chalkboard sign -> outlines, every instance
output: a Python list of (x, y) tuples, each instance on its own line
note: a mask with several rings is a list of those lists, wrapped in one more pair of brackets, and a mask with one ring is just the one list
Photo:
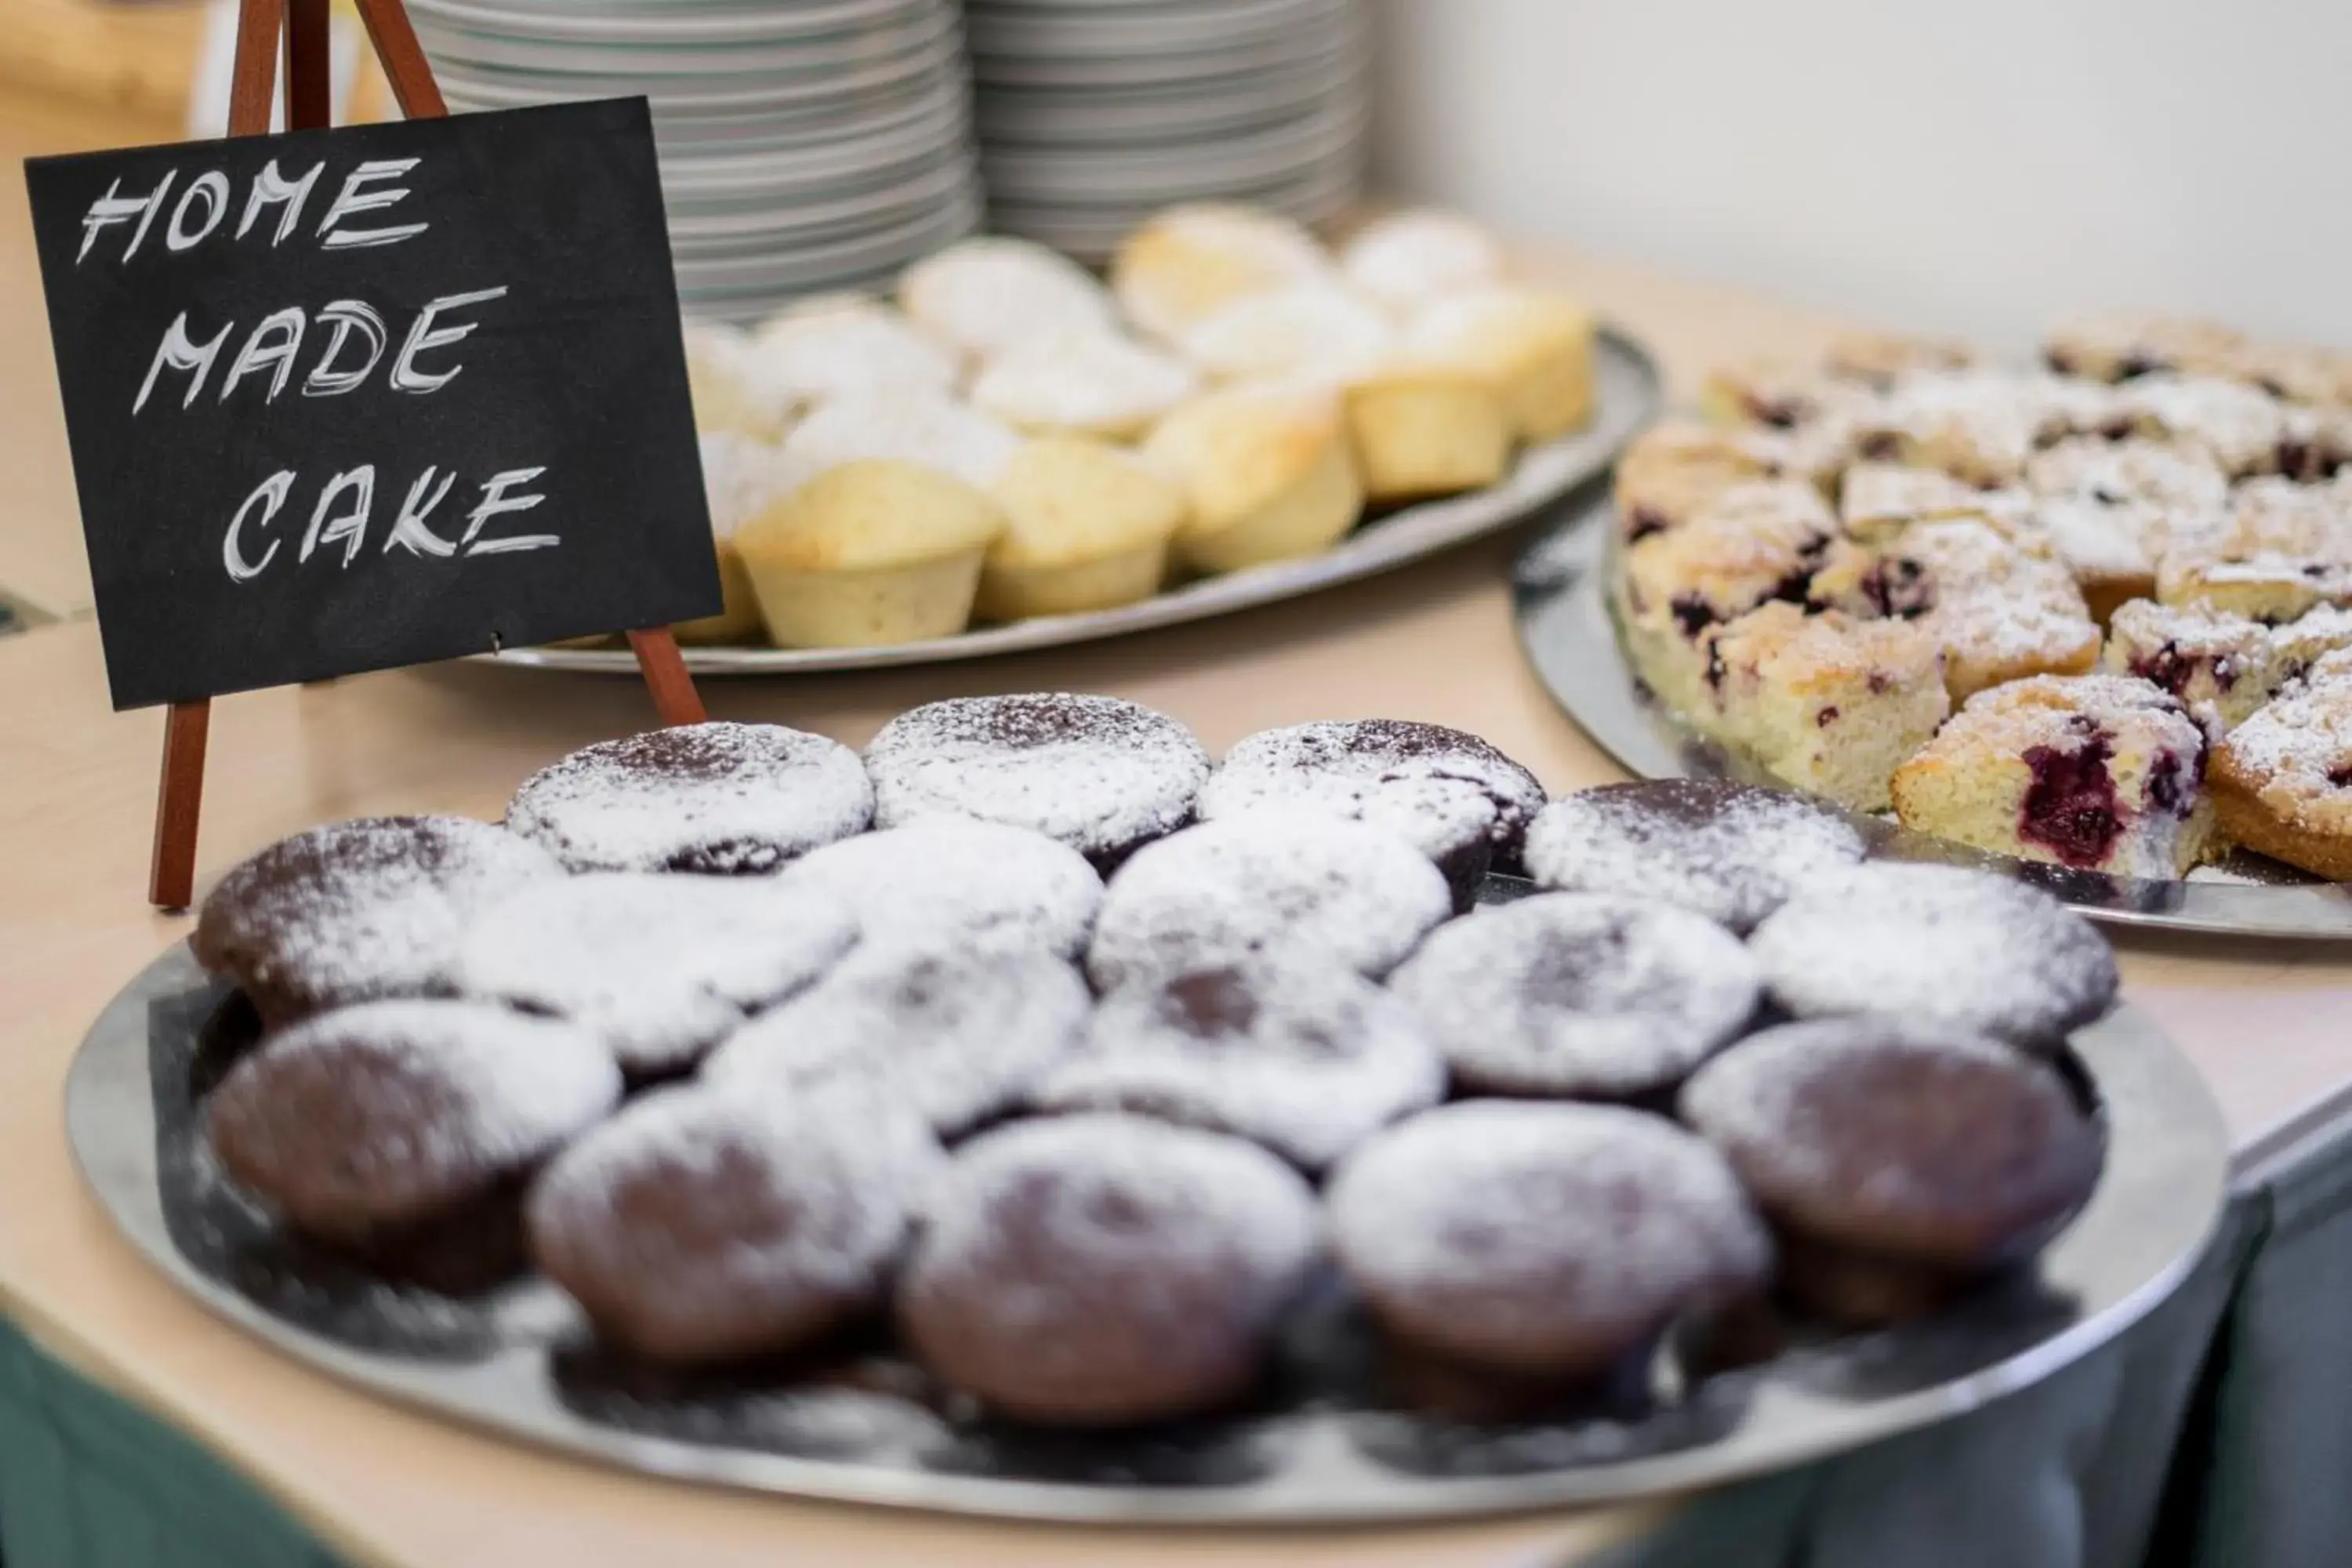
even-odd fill
[(635, 99), (29, 160), (28, 184), (112, 698), (118, 709), (173, 701), (715, 614), (721, 602), (688, 391), (675, 286), (646, 101)]

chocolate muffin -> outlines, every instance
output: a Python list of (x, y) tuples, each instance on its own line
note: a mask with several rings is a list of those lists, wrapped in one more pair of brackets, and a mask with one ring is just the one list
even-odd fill
[(1863, 837), (1841, 813), (1820, 802), (1791, 792), (1718, 780), (1662, 779), (1601, 786), (1577, 792), (1546, 806), (1528, 832), (1525, 858), (1530, 876), (1547, 889), (1651, 898), (1679, 905), (1738, 931), (1748, 931), (1809, 879), (1861, 862), (1866, 851)]
[(1433, 724), (1387, 720), (1315, 722), (1260, 732), (1237, 742), (1201, 790), (1197, 810), (1204, 821), (1266, 806), (1322, 812), (1382, 827), (1404, 838), (1437, 864), (1454, 893), (1457, 907), (1466, 908), (1487, 871), (1517, 872), (1528, 823), (1544, 804), (1544, 791), (1533, 774), (1478, 736)]
[(1568, 1387), (1603, 1379), (1629, 1358), (1643, 1357), (1675, 1321), (1759, 1289), (1771, 1257), (1767, 1233), (1722, 1157), (1706, 1143), (1661, 1118), (1617, 1107), (1467, 1100), (1413, 1118), (1373, 1138), (1339, 1166), (1327, 1194), (1333, 1246), (1341, 1265), (1385, 1332), (1401, 1346), (1436, 1362)]
[(845, 904), (814, 888), (793, 889), (766, 879), (740, 879), (615, 872), (585, 874), (540, 882), (487, 910), (474, 921), (455, 965), (457, 985), (465, 994), (572, 1020), (604, 1039), (626, 1072), (637, 1078), (681, 1071), (743, 1024), (751, 1013), (803, 988), (856, 944), (857, 923)]
[(1757, 971), (1737, 937), (1696, 914), (1666, 903), (1560, 892), (1481, 910), (1438, 930), (1393, 977), (1392, 989), (1424, 1018), (1462, 1092), (1516, 1096), (1632, 1100), (1668, 1089), (1748, 1025), (1760, 995)]
[(572, 1025), (467, 1002), (403, 1000), (365, 1004), (319, 1016), (281, 1034), (234, 1068), (207, 1102), (209, 1139), (224, 1168), (239, 1185), (272, 1205), (294, 1228), (330, 1241), (363, 1246), (447, 1215), (530, 1167), (611, 1111), (621, 1095), (621, 1075), (602, 1041)]
[(1103, 696), (1043, 693), (948, 700), (916, 708), (887, 723), (868, 746), (866, 762), (875, 784), (877, 825), (888, 829), (932, 814), (968, 816), (1040, 831), (1076, 850), (1106, 875), (1139, 847), (1191, 822), (1196, 795), (1210, 769), (1207, 754), (1189, 730), (1172, 719), (1129, 701)]
[(767, 874), (809, 850), (865, 830), (872, 817), (873, 791), (856, 752), (832, 740), (780, 726), (716, 721), (662, 729), (588, 746), (556, 762), (524, 782), (508, 805), (507, 826), (545, 847), (574, 870), (667, 871), (726, 875)]
[(1300, 1289), (1317, 1252), (1318, 1213), (1305, 1180), (1274, 1156), (1243, 1141), (1121, 1114), (1097, 1114), (1015, 1123), (971, 1143), (938, 1186), (898, 1287), (898, 1315), (904, 1334), (933, 1373), (1003, 1414), (1045, 1425), (1104, 1426), (1143, 1422), (1212, 1409), (1242, 1396), (1257, 1379), (1279, 1316)]
[(1082, 856), (1064, 844), (1028, 829), (959, 817), (935, 816), (841, 841), (813, 852), (788, 868), (787, 884), (816, 889), (848, 904), (869, 939), (929, 938), (949, 943), (968, 940), (1027, 942), (1069, 958), (1082, 951), (1103, 893), (1102, 879)]
[(1870, 864), (1813, 881), (1759, 925), (1748, 944), (1772, 998), (1793, 1016), (1874, 1015), (1926, 1026), (1986, 1033), (2029, 1049), (2053, 1051), (2067, 1032), (2099, 1016), (2112, 1005), (2119, 984), (2112, 952), (2094, 927), (2045, 891), (1990, 874), (1933, 865)]
[(1224, 964), (1291, 959), (1335, 963), (1375, 977), (1386, 973), (1452, 910), (1452, 899), (1442, 874), (1404, 839), (1370, 826), (1318, 814), (1267, 810), (1237, 815), (1188, 829), (1139, 853), (1109, 883), (1087, 958), (1087, 973), (1101, 991)]
[(1087, 987), (1072, 967), (1045, 951), (1020, 944), (887, 941), (865, 943), (805, 992), (761, 1016), (728, 1040), (704, 1066), (705, 1077), (722, 1087), (780, 1086), (797, 1092), (847, 1083), (910, 1107), (943, 1137), (960, 1134), (1016, 1105), (1037, 1079), (1077, 1046), (1089, 1011)]
[(1680, 1097), (1684, 1118), (1721, 1150), (1784, 1239), (1783, 1287), (1808, 1308), (1842, 1323), (1871, 1326), (1928, 1312), (1990, 1271), (2028, 1259), (2092, 1194), (2102, 1163), (2098, 1134), (2053, 1071), (1997, 1041), (1945, 1026), (1848, 1017), (1801, 1023), (1765, 1031), (1726, 1052), (1694, 1076)]
[(480, 909), (537, 880), (561, 877), (562, 868), (542, 849), (492, 825), (457, 816), (405, 816), (359, 819), (327, 824), (274, 843), (230, 870), (205, 899), (191, 938), (192, 951), (204, 967), (234, 982), (251, 999), (266, 1027), (277, 1028), (322, 1010), (381, 998), (446, 994), (459, 938)]
[(646, 1098), (565, 1152), (537, 1181), (526, 1210), (531, 1255), (541, 1270), (577, 1299), (602, 1338), (638, 1355), (672, 1363), (706, 1363), (792, 1351), (879, 1304), (922, 1189), (943, 1160), (935, 1142), (912, 1113), (852, 1094), (786, 1097), (677, 1088)]
[(1434, 1103), (1444, 1091), (1444, 1068), (1418, 1019), (1402, 1003), (1346, 967), (1332, 963), (1288, 962), (1217, 965), (1128, 987), (1108, 996), (1095, 1012), (1083, 1049), (1047, 1074), (1032, 1100), (1045, 1110), (1122, 1110), (1248, 1138), (1309, 1171), (1321, 1170), (1391, 1120)]

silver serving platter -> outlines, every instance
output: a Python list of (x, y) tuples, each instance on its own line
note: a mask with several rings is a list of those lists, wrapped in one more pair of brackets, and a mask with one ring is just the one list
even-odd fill
[[(1554, 698), (1600, 747), (1640, 777), (1737, 777), (1774, 784), (1755, 763), (1692, 731), (1651, 696), (1625, 657), (1608, 603), (1605, 565), (1617, 532), (1612, 499), (1601, 489), (1564, 512), (1522, 555), (1515, 570), (1516, 618), (1523, 648)], [(1870, 838), (1878, 858), (1961, 864), (2039, 884), (2093, 919), (2117, 925), (2294, 939), (2352, 939), (2352, 885), (2330, 883), (2264, 858), (2240, 851), (2180, 880), (2115, 877), (1992, 854), (1901, 828), (1880, 817), (1847, 813)]]
[[(1075, 644), (1207, 618), (1283, 600), (1378, 574), (1525, 521), (1606, 470), (1627, 441), (1655, 416), (1661, 405), (1662, 381), (1648, 353), (1629, 336), (1604, 326), (1596, 341), (1596, 419), (1588, 428), (1526, 450), (1505, 479), (1489, 489), (1403, 508), (1367, 521), (1340, 544), (1316, 556), (1202, 579), (1136, 604), (1105, 611), (1024, 620), (936, 639), (877, 647), (792, 649), (695, 647), (683, 649), (687, 666), (697, 676), (765, 675), (858, 669), (959, 660)], [(635, 675), (638, 666), (626, 648), (527, 647), (476, 656), (495, 662), (542, 669)]]
[(1657, 1356), (1651, 1387), (1621, 1393), (1619, 1405), (1496, 1426), (1413, 1413), (1381, 1399), (1370, 1339), (1334, 1289), (1295, 1314), (1268, 1390), (1253, 1410), (1146, 1432), (1057, 1435), (996, 1426), (926, 1393), (917, 1370), (878, 1350), (867, 1376), (818, 1382), (804, 1368), (699, 1382), (659, 1381), (599, 1359), (564, 1297), (528, 1274), (476, 1298), (404, 1288), (282, 1237), (219, 1175), (198, 1130), (200, 1096), (249, 1037), (222, 1024), (244, 1005), (176, 946), (147, 968), (100, 1016), (72, 1064), (65, 1105), (70, 1145), (88, 1184), (132, 1246), (202, 1305), (310, 1365), (389, 1399), (579, 1458), (683, 1480), (827, 1500), (1020, 1519), (1144, 1523), (1334, 1523), (1447, 1517), (1608, 1501), (1713, 1486), (1861, 1446), (1970, 1410), (2049, 1375), (2122, 1332), (2167, 1297), (2200, 1253), (2222, 1205), (2228, 1147), (2221, 1115), (2194, 1071), (2145, 1018), (2123, 1010), (2074, 1037), (2068, 1071), (2102, 1121), (2106, 1158), (2095, 1194), (2035, 1265), (1918, 1324), (1860, 1336), (1797, 1335), (1762, 1363), (1698, 1376), (1687, 1342)]

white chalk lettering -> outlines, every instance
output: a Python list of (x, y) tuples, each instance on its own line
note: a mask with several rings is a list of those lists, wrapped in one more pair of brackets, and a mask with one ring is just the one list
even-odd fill
[[(361, 385), (379, 361), (387, 344), (387, 332), (381, 315), (371, 306), (356, 300), (338, 300), (320, 309), (316, 320), (320, 326), (331, 326), (333, 335), (301, 385), (301, 395), (308, 397), (340, 395)], [(354, 368), (338, 371), (333, 368), (348, 340), (355, 334), (364, 340), (365, 359)]]
[(268, 368), (272, 372), (266, 401), (273, 402), (284, 389), (305, 333), (306, 315), (300, 307), (288, 307), (265, 317), (248, 335), (222, 385), (218, 398), (225, 403), (245, 375)]
[(473, 322), (436, 329), (434, 324), (439, 313), (502, 298), (509, 290), (503, 286), (435, 299), (425, 307), (411, 328), (391, 374), (391, 386), (396, 391), (421, 395), (436, 391), (456, 378), (463, 369), (462, 364), (436, 374), (416, 368), (415, 358), (423, 353), (452, 345), (470, 336), (479, 323)]
[(187, 314), (184, 310), (167, 330), (135, 398), (133, 407), (134, 416), (142, 410), (165, 367), (193, 373), (182, 404), (184, 408), (192, 406), (202, 387), (233, 323), (226, 322), (209, 341), (198, 344), (188, 335)]
[(414, 554), (446, 558), (455, 554), (457, 544), (433, 532), (425, 521), (446, 496), (456, 479), (455, 470), (441, 475), (438, 486), (430, 489), (437, 471), (436, 467), (428, 466), (407, 492), (382, 550), (388, 554), (395, 546), (404, 548)]
[[(320, 491), (298, 555), (298, 562), (307, 562), (320, 544), (345, 544), (343, 564), (348, 567), (360, 551), (372, 506), (375, 472), (373, 465), (365, 464), (336, 475)], [(330, 521), (327, 515), (338, 498), (347, 489), (356, 492), (350, 510)]]
[(258, 575), (268, 564), (278, 548), (278, 542), (272, 539), (257, 562), (249, 562), (240, 551), (239, 534), (257, 501), (264, 509), (256, 527), (267, 527), (281, 510), (297, 476), (294, 470), (281, 470), (262, 482), (237, 509), (223, 538), (223, 562), (232, 581), (242, 583)]
[(467, 556), (535, 550), (560, 545), (560, 537), (551, 534), (520, 535), (503, 538), (478, 539), (487, 522), (496, 516), (532, 510), (546, 499), (541, 494), (508, 495), (509, 489), (533, 481), (545, 472), (544, 466), (499, 472), (482, 484), (482, 499), (468, 514), (468, 525), (460, 542)]
[(273, 158), (255, 179), (235, 235), (237, 239), (244, 238), (268, 206), (281, 205), (285, 207), (271, 240), (273, 249), (289, 238), (298, 225), (299, 215), (325, 164), (317, 163), (297, 181), (286, 181)]
[[(230, 201), (230, 186), (226, 176), (220, 172), (208, 170), (200, 174), (183, 191), (166, 229), (165, 242), (169, 250), (184, 251), (209, 236), (226, 217)], [(191, 204), (203, 197), (202, 226), (192, 230), (188, 226)]]
[(106, 195), (94, 202), (83, 218), (84, 237), (77, 257), (77, 265), (86, 258), (99, 235), (108, 226), (138, 217), (138, 225), (121, 259), (127, 261), (142, 241), (176, 177), (176, 170), (168, 171), (153, 191), (143, 196), (124, 196), (120, 194), (120, 177), (111, 182)]
[(317, 230), (326, 249), (371, 247), (396, 244), (426, 231), (427, 223), (365, 229), (348, 229), (338, 226), (347, 217), (392, 206), (410, 194), (405, 186), (371, 190), (364, 187), (404, 175), (421, 161), (413, 157), (394, 160), (373, 160), (362, 163), (348, 175)]

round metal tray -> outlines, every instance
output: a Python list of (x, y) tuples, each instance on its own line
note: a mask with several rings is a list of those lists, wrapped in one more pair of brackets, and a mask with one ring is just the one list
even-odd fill
[[(921, 642), (861, 648), (686, 647), (685, 663), (698, 676), (759, 675), (845, 670), (958, 660), (1080, 643), (1206, 618), (1279, 601), (1377, 574), (1525, 521), (1607, 469), (1625, 443), (1654, 417), (1661, 405), (1662, 379), (1646, 352), (1623, 333), (1603, 327), (1596, 340), (1596, 417), (1589, 427), (1525, 451), (1505, 480), (1486, 489), (1406, 507), (1366, 522), (1339, 545), (1318, 555), (1199, 580), (1136, 604), (1099, 612), (1031, 619)], [(538, 668), (635, 676), (638, 666), (626, 648), (530, 647), (477, 656), (499, 663)]]
[(1864, 1336), (1792, 1338), (1771, 1361), (1698, 1377), (1687, 1342), (1659, 1355), (1653, 1384), (1608, 1407), (1506, 1426), (1465, 1425), (1383, 1405), (1370, 1338), (1335, 1289), (1295, 1313), (1268, 1389), (1252, 1411), (1143, 1432), (1058, 1435), (995, 1425), (920, 1394), (917, 1371), (878, 1345), (846, 1376), (814, 1377), (807, 1366), (719, 1380), (663, 1379), (598, 1358), (561, 1292), (529, 1275), (472, 1299), (401, 1287), (283, 1237), (218, 1174), (201, 1133), (200, 1099), (242, 1043), (224, 1020), (244, 1006), (177, 946), (151, 965), (100, 1016), (71, 1067), (66, 1109), (69, 1142), (89, 1184), (129, 1240), (184, 1291), (292, 1356), (381, 1395), (578, 1457), (685, 1480), (833, 1500), (1013, 1518), (1134, 1522), (1335, 1522), (1444, 1517), (1616, 1500), (1714, 1485), (1843, 1450), (1960, 1414), (2042, 1378), (2115, 1337), (2165, 1299), (2200, 1253), (2222, 1205), (2227, 1153), (2223, 1123), (2197, 1075), (2145, 1019), (2123, 1011), (2074, 1037), (2072, 1071), (2103, 1123), (2106, 1162), (2093, 1198), (2033, 1267), (1918, 1324)]
[[(1727, 776), (1773, 783), (1755, 763), (1690, 731), (1650, 696), (1623, 653), (1607, 601), (1604, 566), (1616, 532), (1613, 503), (1605, 488), (1598, 488), (1560, 516), (1521, 556), (1515, 572), (1516, 618), (1523, 648), (1551, 694), (1594, 742), (1629, 771), (1640, 777)], [(2305, 939), (2352, 938), (2352, 885), (2328, 883), (2280, 863), (2241, 851), (2183, 879), (2159, 880), (2116, 877), (1997, 855), (1900, 828), (1880, 817), (1848, 812), (1880, 858), (1962, 864), (2039, 884), (2090, 917), (2115, 924), (2253, 936)]]

